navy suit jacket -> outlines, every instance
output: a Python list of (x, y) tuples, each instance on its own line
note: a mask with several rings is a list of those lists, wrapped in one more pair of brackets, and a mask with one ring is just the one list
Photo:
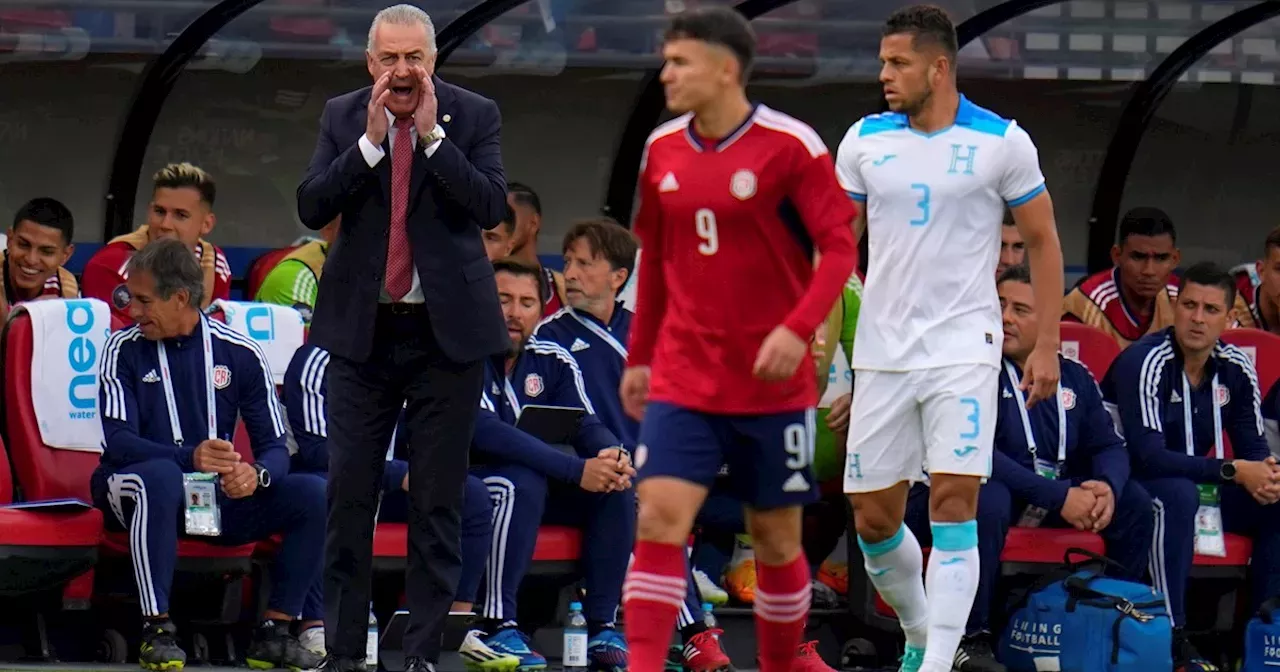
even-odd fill
[[(444, 355), (455, 362), (471, 362), (505, 352), (509, 344), (498, 301), (492, 266), (486, 256), (480, 231), (498, 226), (506, 207), (506, 186), (500, 151), (501, 118), (497, 105), (487, 98), (434, 78), (438, 102), (437, 120), (448, 136), (429, 158), (420, 146), (414, 150), (407, 224), (414, 264), (418, 272), (433, 333)], [(390, 223), (391, 152), (388, 141), (383, 141), (384, 158), (370, 169), (357, 143), (365, 131), (371, 86), (330, 99), (324, 108), (316, 149), (297, 193), (299, 217), (306, 227), (317, 231), (340, 214), (342, 219), (338, 235), (326, 258), (311, 326), (311, 342), (335, 355), (362, 363), (370, 357), (379, 295), (384, 283)]]

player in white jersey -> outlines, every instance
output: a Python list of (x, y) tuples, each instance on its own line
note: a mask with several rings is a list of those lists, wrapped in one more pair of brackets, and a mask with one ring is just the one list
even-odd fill
[[(975, 514), (981, 482), (990, 474), (1003, 331), (994, 279), (1004, 207), (1009, 206), (1027, 247), (1042, 330), (1021, 384), (1031, 405), (1056, 391), (1059, 311), (1063, 294), (1063, 263), (1051, 204), (1031, 138), (1015, 123), (971, 103), (956, 90), (957, 36), (952, 22), (940, 8), (918, 5), (897, 11), (887, 20), (880, 48), (881, 80), (891, 112), (867, 116), (852, 126), (838, 149), (837, 172), (850, 197), (865, 203), (858, 225), (869, 237), (869, 267), (852, 364), (856, 379), (844, 484), (852, 501), (867, 572), (883, 598), (896, 609), (908, 640), (901, 671), (950, 672), (979, 581)], [(927, 602), (920, 543), (902, 523), (908, 489), (927, 472), (930, 476), (932, 552), (929, 560)]]

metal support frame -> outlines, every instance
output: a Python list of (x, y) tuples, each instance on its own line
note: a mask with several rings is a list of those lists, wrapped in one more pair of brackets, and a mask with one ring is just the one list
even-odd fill
[[(103, 242), (132, 230), (136, 195), (146, 151), (164, 104), (187, 64), (205, 43), (236, 18), (262, 2), (262, 0), (222, 0), (186, 27), (161, 54), (148, 63), (136, 88), (120, 131), (114, 153), (106, 200), (106, 212)], [(484, 0), (438, 31), (436, 38), (438, 50), (437, 68), (441, 67), (450, 55), (485, 24), (529, 0)]]
[[(604, 213), (629, 226), (640, 162), (648, 135), (660, 119), (665, 103), (658, 70), (652, 70), (646, 75), (618, 142), (606, 194)], [(1062, 2), (1064, 0), (1006, 0), (971, 17), (957, 26), (960, 48), (980, 37), (988, 31), (1010, 20), (1037, 9)], [(754, 19), (780, 7), (790, 4), (795, 0), (747, 0), (734, 7), (748, 19)]]
[(1183, 74), (1218, 45), (1255, 25), (1280, 15), (1280, 0), (1267, 0), (1232, 14), (1208, 26), (1184, 42), (1159, 64), (1146, 79), (1136, 87), (1121, 113), (1120, 119), (1109, 143), (1098, 178), (1091, 211), (1087, 252), (1088, 271), (1092, 273), (1111, 267), (1110, 249), (1114, 243), (1127, 178), (1144, 135), (1156, 111)]

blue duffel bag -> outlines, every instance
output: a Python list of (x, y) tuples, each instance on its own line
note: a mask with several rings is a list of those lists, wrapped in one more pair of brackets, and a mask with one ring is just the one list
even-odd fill
[[(1172, 628), (1164, 597), (1149, 586), (1104, 576), (1107, 567), (1119, 567), (1112, 560), (1075, 548), (1067, 550), (1063, 567), (1038, 580), (1015, 605), (1000, 642), (1000, 660), (1012, 672), (1165, 672), (1172, 669)], [(1072, 556), (1084, 556), (1087, 560), (1071, 563)]]
[(1240, 672), (1274, 672), (1280, 668), (1280, 623), (1276, 623), (1275, 612), (1280, 606), (1280, 598), (1273, 597), (1262, 604), (1257, 615), (1247, 623), (1244, 644), (1244, 656)]

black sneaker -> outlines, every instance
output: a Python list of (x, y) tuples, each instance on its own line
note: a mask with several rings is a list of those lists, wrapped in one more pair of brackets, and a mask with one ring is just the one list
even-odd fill
[(1173, 659), (1175, 672), (1218, 672), (1219, 668), (1201, 655), (1181, 628), (1175, 628), (1173, 632)]
[(953, 669), (957, 672), (1006, 672), (1007, 668), (996, 660), (991, 643), (991, 634), (984, 632), (979, 632), (973, 635), (967, 636), (962, 640), (954, 658)]
[(141, 644), (139, 652), (139, 664), (143, 669), (160, 671), (183, 670), (187, 659), (186, 653), (178, 645), (175, 637), (176, 629), (170, 620), (146, 622), (143, 627)]
[(321, 664), (317, 669), (317, 672), (367, 672), (367, 667), (364, 659), (355, 659), (331, 655), (324, 658)]
[(284, 668), (297, 672), (316, 669), (324, 662), (324, 657), (306, 649), (289, 631), (289, 623), (266, 620), (253, 631), (251, 642), (246, 653), (246, 662), (249, 668), (259, 670), (268, 670), (278, 668)]

